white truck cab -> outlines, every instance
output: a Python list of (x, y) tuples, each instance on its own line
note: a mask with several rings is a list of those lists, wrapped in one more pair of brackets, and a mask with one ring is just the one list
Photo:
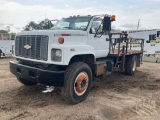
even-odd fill
[[(78, 17), (73, 17), (65, 18), (57, 22), (54, 27), (50, 30), (45, 30), (25, 31), (18, 34), (17, 33), (16, 39), (17, 39), (15, 44), (21, 45), (19, 49), (16, 48), (14, 55), (17, 59), (18, 58), (26, 60), (31, 60), (36, 62), (40, 62), (48, 64), (67, 65), (68, 65), (70, 61), (74, 56), (79, 55), (91, 54), (94, 58), (99, 58), (107, 56), (107, 55), (109, 51), (109, 41), (106, 41), (106, 38), (108, 38), (108, 35), (104, 35), (100, 37), (95, 37), (96, 30), (100, 27), (101, 28), (97, 31), (102, 33), (102, 25), (100, 26), (102, 19), (99, 19), (102, 17), (92, 16), (76, 16)], [(39, 41), (40, 49), (39, 53), (36, 54), (36, 47), (34, 50), (31, 43), (31, 39), (38, 39)], [(37, 54), (41, 54), (37, 60), (36, 55), (35, 58), (31, 59), (31, 54), (37, 55)], [(25, 50), (26, 51), (30, 52), (25, 56), (20, 54), (25, 54)], [(59, 39), (63, 39), (63, 43), (59, 43)], [(29, 43), (25, 42), (21, 43), (21, 41), (25, 41), (26, 38), (28, 42)], [(46, 46), (44, 48), (44, 46), (46, 42)], [(43, 47), (42, 49), (40, 48)]]
[[(13, 55), (17, 60), (17, 62), (10, 61), (10, 71), (15, 74), (17, 78), (22, 84), (27, 85), (35, 85), (38, 83), (42, 84), (62, 87), (62, 97), (67, 101), (73, 104), (75, 104), (85, 100), (90, 90), (92, 82), (94, 76), (104, 76), (109, 74), (113, 72), (114, 67), (119, 67), (123, 72), (126, 71), (126, 73), (131, 75), (135, 73), (136, 67), (140, 66), (140, 56), (143, 54), (142, 49), (138, 51), (128, 51), (128, 41), (126, 33), (116, 33), (116, 35), (120, 35), (119, 39), (118, 37), (114, 38), (112, 37), (115, 33), (111, 33), (111, 22), (115, 20), (115, 16), (107, 15), (100, 15), (96, 16), (76, 16), (65, 18), (57, 22), (52, 29), (48, 30), (44, 30), (24, 31), (16, 35), (16, 37)], [(122, 42), (127, 44), (120, 48), (120, 45)], [(114, 43), (120, 44), (118, 48), (116, 48)], [(143, 42), (139, 42), (142, 46), (143, 49)], [(129, 61), (128, 63), (124, 61)]]

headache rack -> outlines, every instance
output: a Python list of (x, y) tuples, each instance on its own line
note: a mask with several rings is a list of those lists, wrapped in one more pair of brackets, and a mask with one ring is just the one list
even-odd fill
[(127, 32), (123, 32), (119, 33), (109, 33), (109, 51), (108, 58), (113, 57), (115, 58), (115, 67), (117, 67), (119, 63), (122, 63), (122, 68), (124, 71), (125, 59), (126, 57), (130, 55), (140, 55), (140, 59), (141, 61), (139, 62), (142, 62), (143, 53), (144, 45), (144, 39), (142, 38), (136, 38), (128, 37), (128, 36)]

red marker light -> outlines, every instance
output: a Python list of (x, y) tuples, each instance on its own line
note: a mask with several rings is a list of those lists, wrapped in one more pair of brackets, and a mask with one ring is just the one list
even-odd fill
[(61, 36), (71, 36), (71, 34), (61, 34)]

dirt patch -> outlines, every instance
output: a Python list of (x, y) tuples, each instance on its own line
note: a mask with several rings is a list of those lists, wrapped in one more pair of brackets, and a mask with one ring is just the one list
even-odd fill
[(61, 92), (61, 88), (56, 88), (52, 93), (42, 94), (43, 85), (37, 85), (32, 87), (28, 87), (24, 86), (17, 81), (15, 76), (9, 72), (9, 60), (13, 58), (4, 58), (0, 60), (0, 107), (0, 119), (5, 120), (26, 120), (30, 119), (41, 120), (46, 120), (50, 119), (59, 120), (127, 120), (125, 119), (132, 120), (159, 120), (160, 118), (160, 71), (160, 64), (152, 63), (144, 63), (138, 70), (134, 76), (127, 76), (116, 70), (115, 73), (109, 76), (108, 76), (106, 80), (96, 79), (93, 83), (91, 91), (87, 99), (83, 102), (76, 105), (70, 105), (65, 102), (60, 96)]

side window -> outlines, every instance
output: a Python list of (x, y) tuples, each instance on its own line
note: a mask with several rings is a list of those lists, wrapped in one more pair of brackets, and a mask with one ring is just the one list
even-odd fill
[(88, 24), (88, 22), (79, 22), (75, 23), (75, 28), (78, 29), (86, 29), (86, 28)]
[(100, 18), (95, 18), (92, 24), (91, 29), (91, 34), (95, 34), (98, 29), (98, 33), (102, 32), (103, 25), (100, 23), (102, 23), (102, 19)]

